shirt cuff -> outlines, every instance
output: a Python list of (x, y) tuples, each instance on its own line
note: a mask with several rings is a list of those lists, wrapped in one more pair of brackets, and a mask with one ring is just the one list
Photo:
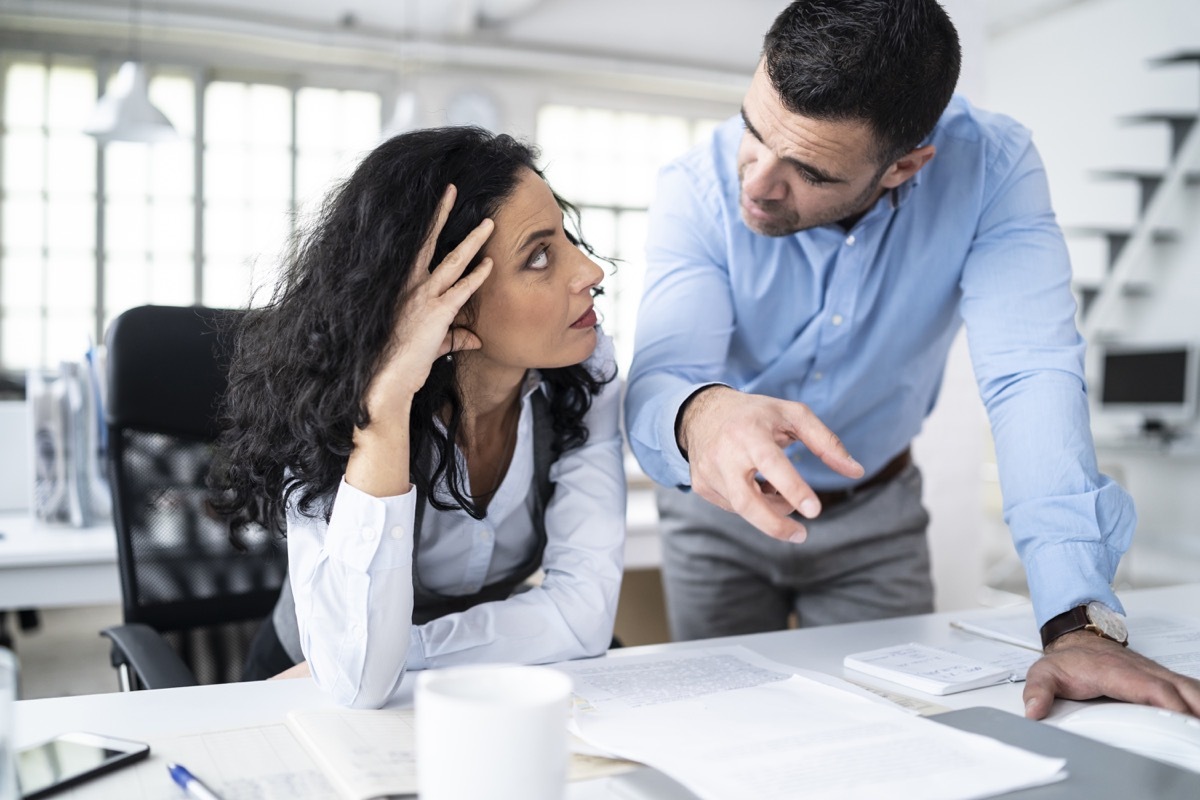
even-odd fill
[(1063, 542), (1038, 549), (1025, 565), (1037, 624), (1039, 628), (1054, 616), (1091, 601), (1098, 601), (1123, 614), (1124, 609), (1111, 587), (1111, 577), (1115, 572), (1117, 557), (1104, 545), (1094, 542)]
[(410, 639), (406, 659), (406, 671), (412, 671), (423, 670), (427, 668), (422, 630), (420, 626), (412, 625), (410, 628)]
[(386, 569), (412, 565), (412, 531), (417, 493), (413, 487), (403, 495), (382, 498), (374, 497), (350, 485), (343, 478), (333, 505), (324, 545), (326, 552), (333, 558), (350, 568), (364, 572), (369, 568)]
[(660, 445), (660, 450), (672, 481), (678, 489), (690, 489), (690, 465), (680, 449), (676, 435), (676, 424), (682, 407), (688, 399), (700, 391), (711, 386), (726, 386), (718, 381), (684, 387), (668, 395), (663, 405), (664, 412), (659, 420), (658, 438)]

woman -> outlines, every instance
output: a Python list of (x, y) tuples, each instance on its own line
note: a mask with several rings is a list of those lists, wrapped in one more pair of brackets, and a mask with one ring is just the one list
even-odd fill
[[(291, 588), (255, 640), (247, 677), (265, 677), (303, 657), (315, 681), (345, 706), (378, 707), (395, 693), (405, 670), (489, 661), (545, 663), (603, 653), (610, 641), (622, 570), (625, 494), (612, 343), (599, 332), (592, 300), (603, 274), (564, 227), (564, 211), (574, 211), (552, 192), (534, 163), (535, 153), (514, 139), (473, 128), (446, 128), (402, 134), (378, 146), (328, 199), (314, 228), (295, 247), (269, 306), (249, 312), (240, 332), (227, 398), (222, 486), (238, 530), (246, 524), (286, 525)], [(540, 567), (545, 577), (534, 589), (520, 584)]]

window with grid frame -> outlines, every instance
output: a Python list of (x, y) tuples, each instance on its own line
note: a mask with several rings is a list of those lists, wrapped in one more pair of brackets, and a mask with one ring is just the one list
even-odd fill
[[(150, 96), (181, 134), (177, 142), (152, 145), (114, 142), (102, 147), (81, 131), (99, 95), (100, 75), (96, 62), (44, 54), (7, 54), (0, 65), (0, 370), (15, 371), (54, 366), (61, 360), (78, 360), (115, 314), (142, 303), (243, 306), (252, 299), (251, 290), (271, 282), (277, 256), (305, 206), (348, 170), (380, 138), (381, 100), (377, 92), (196, 78), (197, 72), (163, 66), (151, 68)], [(104, 180), (97, 192), (98, 162), (102, 160)], [(204, 121), (202, 131), (196, 131), (197, 110)]]
[(618, 259), (617, 268), (609, 273), (603, 284), (606, 293), (596, 302), (606, 332), (613, 337), (621, 374), (627, 374), (632, 359), (635, 327), (645, 270), (644, 251), (647, 215), (658, 169), (707, 138), (722, 120), (561, 105), (547, 105), (538, 110), (536, 136), (546, 177), (557, 192), (580, 209), (583, 234), (598, 254)]

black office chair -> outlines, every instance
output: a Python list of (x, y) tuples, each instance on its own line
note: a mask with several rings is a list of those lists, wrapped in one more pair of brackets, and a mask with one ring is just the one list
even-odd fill
[(226, 367), (230, 353), (227, 331), (240, 312), (199, 307), (143, 306), (126, 311), (113, 321), (108, 332), (108, 389), (106, 411), (109, 436), (108, 455), (125, 624), (101, 631), (113, 642), (112, 663), (119, 671), (123, 690), (238, 681), (248, 646), (261, 620), (271, 612), (286, 572), (286, 550), (282, 542), (262, 529), (245, 533), (246, 551), (239, 551), (228, 541), (228, 523), (209, 506), (206, 482), (218, 433), (217, 405), (226, 388)]

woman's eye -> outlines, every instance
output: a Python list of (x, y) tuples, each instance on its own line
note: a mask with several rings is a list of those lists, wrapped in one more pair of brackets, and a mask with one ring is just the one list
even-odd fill
[(544, 269), (548, 267), (548, 246), (542, 246), (532, 256), (528, 263), (528, 267), (532, 269)]

